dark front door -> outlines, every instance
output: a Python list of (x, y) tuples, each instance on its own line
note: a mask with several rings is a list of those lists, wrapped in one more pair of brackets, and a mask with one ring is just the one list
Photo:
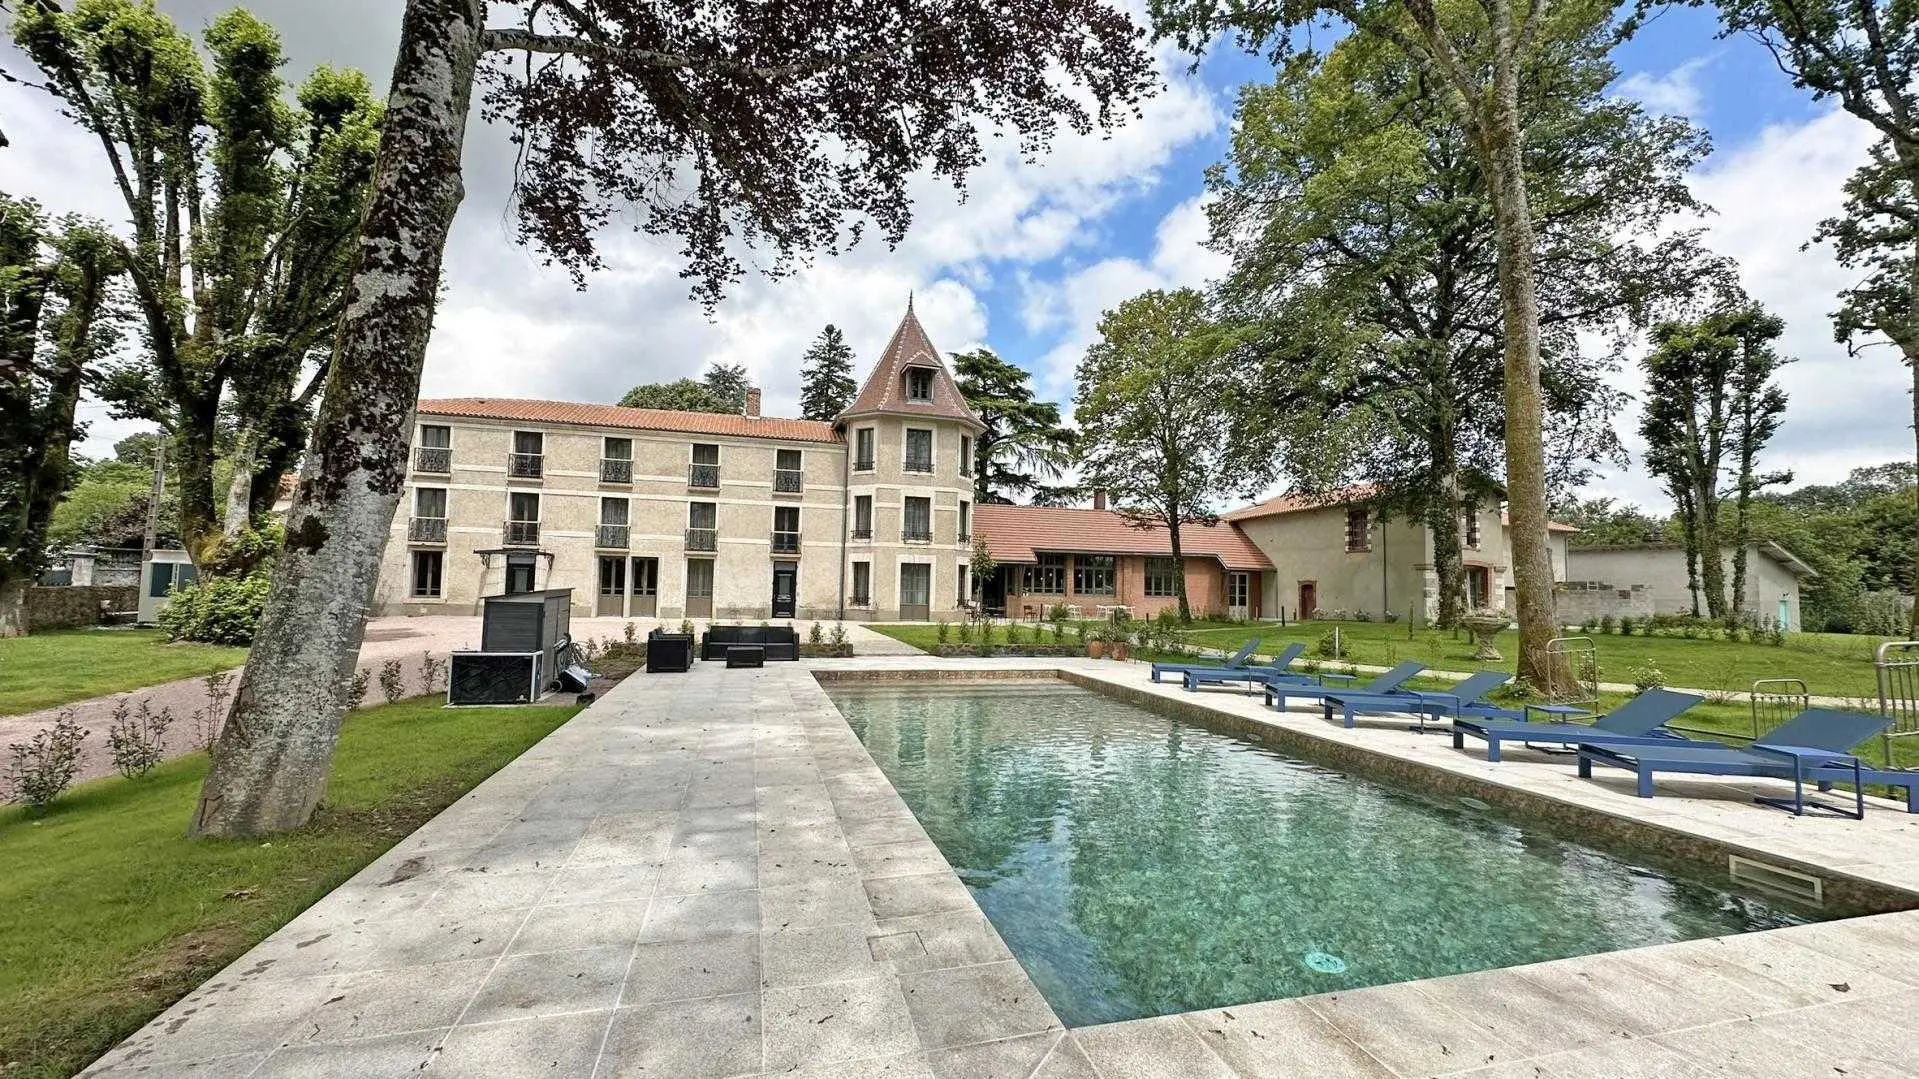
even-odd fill
[(1313, 618), (1313, 613), (1318, 607), (1316, 592), (1316, 582), (1301, 581), (1298, 585), (1298, 608), (1296, 612), (1296, 620), (1307, 620)]
[(506, 568), (504, 593), (509, 594), (516, 594), (534, 591), (536, 586), (536, 564), (532, 556), (509, 556)]
[(931, 566), (924, 564), (902, 564), (899, 568), (899, 618), (905, 621), (926, 621), (930, 618)]
[(796, 600), (797, 565), (793, 563), (773, 563), (773, 587), (771, 616), (775, 618), (791, 618), (795, 616)]

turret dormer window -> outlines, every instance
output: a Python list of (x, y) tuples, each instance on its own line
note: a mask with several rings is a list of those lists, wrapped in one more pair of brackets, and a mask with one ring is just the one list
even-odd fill
[(907, 400), (913, 402), (931, 402), (933, 397), (934, 372), (926, 368), (908, 368), (905, 373), (905, 387)]

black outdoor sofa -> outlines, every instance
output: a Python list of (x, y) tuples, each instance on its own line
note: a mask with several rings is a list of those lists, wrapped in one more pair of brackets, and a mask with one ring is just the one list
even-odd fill
[(724, 661), (730, 648), (741, 646), (761, 648), (767, 661), (783, 660), (796, 661), (799, 657), (799, 636), (796, 629), (786, 626), (712, 626), (701, 637), (700, 658), (709, 661)]

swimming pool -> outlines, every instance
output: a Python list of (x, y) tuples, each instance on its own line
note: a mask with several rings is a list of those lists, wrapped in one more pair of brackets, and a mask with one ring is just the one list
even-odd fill
[(1037, 682), (988, 686), (829, 686), (831, 696), (1065, 1024), (1076, 1026), (1246, 1003), (1794, 924), (1808, 917), (1757, 897), (1658, 870), (1516, 824), (1466, 799), (1427, 798), (1341, 774), (1075, 687)]

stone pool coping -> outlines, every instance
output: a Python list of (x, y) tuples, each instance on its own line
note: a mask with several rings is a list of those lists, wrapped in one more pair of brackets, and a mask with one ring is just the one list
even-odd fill
[[(1310, 997), (1065, 1031), (826, 695), (821, 679), (1058, 677), (1058, 671), (1115, 687), (1148, 686), (1143, 664), (913, 658), (827, 661), (630, 678), (96, 1063), (86, 1075), (304, 1076), (792, 1076), (924, 1079), (1224, 1079), (1299, 1075), (1416, 1076), (1831, 1075), (1834, 1063), (1868, 1079), (1919, 1072), (1919, 1049), (1905, 1029), (1919, 1001), (1919, 914), (1903, 912)], [(1754, 842), (1779, 829), (1723, 796), (1693, 815), (1691, 798), (1644, 803), (1617, 792), (1623, 814), (1690, 816)], [(1377, 727), (1348, 732), (1300, 714), (1277, 722), (1327, 727), (1326, 738), (1432, 763), (1435, 741)], [(1854, 871), (1843, 830), (1789, 828), (1799, 856)], [(1259, 703), (1218, 693), (1204, 707), (1231, 715)], [(1548, 771), (1515, 758), (1501, 770)], [(1870, 830), (1877, 843), (1914, 841)]]

